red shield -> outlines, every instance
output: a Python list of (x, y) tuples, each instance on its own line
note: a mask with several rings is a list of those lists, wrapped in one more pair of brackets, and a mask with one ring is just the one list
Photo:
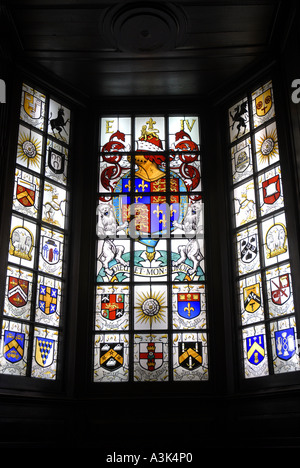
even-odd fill
[(267, 204), (273, 204), (279, 197), (281, 192), (280, 189), (280, 184), (279, 175), (277, 175), (273, 177), (265, 181), (264, 181), (262, 185), (263, 189), (264, 202)]
[(21, 307), (27, 304), (28, 299), (29, 281), (15, 277), (10, 276), (9, 278), (8, 289), (8, 299), (10, 303), (16, 307)]
[(17, 199), (22, 205), (26, 207), (33, 206), (35, 201), (35, 185), (23, 180), (18, 179), (16, 195)]

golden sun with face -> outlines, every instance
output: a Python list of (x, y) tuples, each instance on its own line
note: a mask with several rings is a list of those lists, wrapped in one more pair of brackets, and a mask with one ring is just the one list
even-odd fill
[(17, 158), (23, 162), (27, 163), (27, 167), (33, 166), (38, 167), (40, 163), (40, 151), (41, 149), (39, 140), (37, 138), (33, 138), (30, 134), (20, 133), (18, 143)]
[(137, 294), (138, 297), (137, 302), (137, 322), (145, 323), (151, 326), (153, 322), (159, 322), (164, 320), (166, 310), (164, 294), (162, 293), (154, 293), (151, 292), (147, 293)]
[(258, 139), (257, 144), (258, 156), (260, 165), (265, 163), (270, 164), (272, 159), (277, 156), (278, 156), (279, 152), (276, 129), (271, 130), (273, 131), (268, 132), (263, 136)]

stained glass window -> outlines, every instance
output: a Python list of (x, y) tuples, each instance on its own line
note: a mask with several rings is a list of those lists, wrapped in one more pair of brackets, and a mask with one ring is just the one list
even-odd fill
[(278, 139), (274, 95), (272, 81), (269, 81), (238, 101), (228, 110), (230, 151), (232, 172), (232, 195), (234, 222), (233, 237), (235, 248), (238, 321), (242, 346), (243, 373), (245, 378), (250, 378), (296, 371), (300, 370), (296, 323), (293, 294), (293, 274), (290, 262), (289, 240), (286, 219), (284, 188), (282, 184), (280, 148)]
[(202, 185), (199, 120), (197, 116), (142, 115), (138, 116), (103, 116), (100, 120), (100, 129), (97, 213), (94, 333), (94, 382), (196, 381), (207, 380), (209, 375), (208, 342), (209, 335), (206, 308), (205, 256), (204, 233), (204, 197)]
[(0, 355), (0, 374), (6, 374), (52, 380), (57, 380), (59, 352), (62, 330), (62, 310), (66, 273), (65, 247), (68, 234), (68, 168), (70, 136), (70, 110), (59, 101), (23, 83), (22, 90), (19, 125), (15, 164), (15, 176), (12, 203), (5, 296), (3, 310)]

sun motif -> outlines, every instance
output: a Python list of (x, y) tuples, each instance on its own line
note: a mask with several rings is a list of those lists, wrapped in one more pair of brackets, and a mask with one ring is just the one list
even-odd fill
[(268, 131), (265, 136), (261, 137), (258, 141), (258, 150), (259, 160), (260, 164), (267, 163), (269, 164), (272, 158), (277, 156), (279, 154), (278, 149), (277, 133), (275, 129), (274, 130), (268, 133)]
[(27, 163), (27, 166), (34, 166), (38, 167), (40, 162), (40, 143), (38, 140), (23, 132), (19, 134), (18, 146), (17, 157), (22, 161)]
[(164, 294), (162, 293), (154, 293), (150, 292), (146, 293), (138, 294), (137, 307), (137, 322), (146, 323), (151, 326), (153, 322), (159, 322), (164, 320), (166, 310)]

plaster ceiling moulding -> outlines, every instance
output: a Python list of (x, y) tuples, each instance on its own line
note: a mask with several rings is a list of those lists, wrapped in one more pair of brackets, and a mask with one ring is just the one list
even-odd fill
[(114, 48), (123, 52), (141, 54), (147, 54), (171, 51), (182, 45), (185, 37), (186, 29), (186, 19), (183, 11), (176, 6), (168, 3), (158, 3), (152, 2), (151, 4), (143, 3), (143, 7), (138, 4), (123, 4), (108, 10), (102, 21), (101, 29)]

